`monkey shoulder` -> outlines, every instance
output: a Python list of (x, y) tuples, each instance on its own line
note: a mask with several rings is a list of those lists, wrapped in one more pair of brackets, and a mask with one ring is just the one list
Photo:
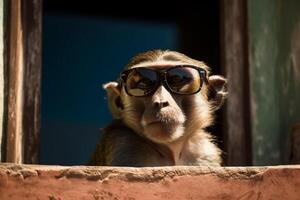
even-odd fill
[(154, 165), (151, 163), (157, 163), (159, 159), (161, 159), (159, 154), (148, 141), (139, 135), (119, 121), (115, 121), (103, 129), (102, 134), (103, 134), (95, 152), (92, 160), (96, 160), (96, 164), (95, 162), (94, 165), (122, 166), (131, 166), (136, 167), (145, 166), (149, 166)]

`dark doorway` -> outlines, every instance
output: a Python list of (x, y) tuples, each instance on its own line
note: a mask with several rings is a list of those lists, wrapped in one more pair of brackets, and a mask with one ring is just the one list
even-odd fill
[[(203, 61), (211, 67), (213, 74), (221, 74), (220, 59), (220, 35), (219, 0), (209, 1), (196, 6), (196, 3), (167, 9), (157, 5), (147, 5), (148, 9), (132, 7), (123, 11), (117, 10), (114, 5), (109, 6), (99, 5), (91, 1), (78, 2), (69, 0), (44, 0), (43, 11), (43, 59), (42, 82), (42, 108), (40, 158), (40, 164), (78, 165), (86, 163), (95, 147), (100, 134), (99, 129), (109, 122), (111, 118), (106, 105), (105, 94), (101, 87), (103, 83), (116, 79), (118, 74), (129, 59), (138, 52), (159, 48), (177, 50), (195, 59)], [(215, 125), (209, 129), (217, 138), (218, 144), (224, 150), (221, 122), (221, 111), (219, 111)]]

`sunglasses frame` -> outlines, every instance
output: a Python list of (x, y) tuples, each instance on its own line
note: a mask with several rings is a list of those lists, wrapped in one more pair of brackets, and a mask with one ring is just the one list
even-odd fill
[[(159, 70), (149, 68), (153, 66), (145, 67), (141, 67), (128, 69), (123, 71), (120, 76), (121, 83), (121, 87), (124, 86), (126, 93), (130, 96), (138, 97), (142, 97), (151, 96), (157, 89), (160, 85), (163, 85), (170, 92), (175, 94), (184, 95), (190, 95), (198, 93), (201, 89), (203, 84), (203, 82), (207, 83), (207, 73), (205, 69), (196, 66), (190, 65), (177, 65), (172, 67), (164, 69), (157, 69)], [(166, 74), (167, 76), (168, 71), (169, 71), (175, 68), (191, 68), (196, 69), (199, 74), (200, 80), (200, 85), (198, 90), (192, 93), (180, 93), (172, 90), (167, 81)], [(128, 91), (126, 82), (129, 74), (132, 71), (139, 69), (146, 69), (154, 71), (157, 75), (158, 79), (156, 84), (153, 88), (153, 90), (145, 95), (141, 96), (131, 95)]]

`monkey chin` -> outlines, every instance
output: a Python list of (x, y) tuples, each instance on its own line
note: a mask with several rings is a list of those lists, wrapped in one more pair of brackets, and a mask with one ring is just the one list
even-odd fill
[(180, 123), (167, 123), (159, 122), (155, 122), (144, 126), (144, 136), (145, 134), (148, 138), (154, 142), (164, 144), (170, 143), (175, 141), (182, 137), (184, 134), (184, 128), (182, 124)]

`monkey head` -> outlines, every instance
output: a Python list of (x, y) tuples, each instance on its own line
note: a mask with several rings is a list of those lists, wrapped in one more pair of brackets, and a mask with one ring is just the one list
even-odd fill
[(226, 80), (220, 76), (209, 76), (209, 67), (202, 62), (190, 58), (183, 54), (173, 51), (154, 50), (142, 53), (132, 58), (121, 74), (120, 79), (115, 82), (110, 82), (104, 85), (108, 95), (109, 107), (115, 119), (119, 119), (138, 134), (149, 139), (155, 143), (168, 144), (178, 141), (194, 133), (211, 125), (213, 121), (213, 112), (221, 106), (226, 95), (225, 88)]

